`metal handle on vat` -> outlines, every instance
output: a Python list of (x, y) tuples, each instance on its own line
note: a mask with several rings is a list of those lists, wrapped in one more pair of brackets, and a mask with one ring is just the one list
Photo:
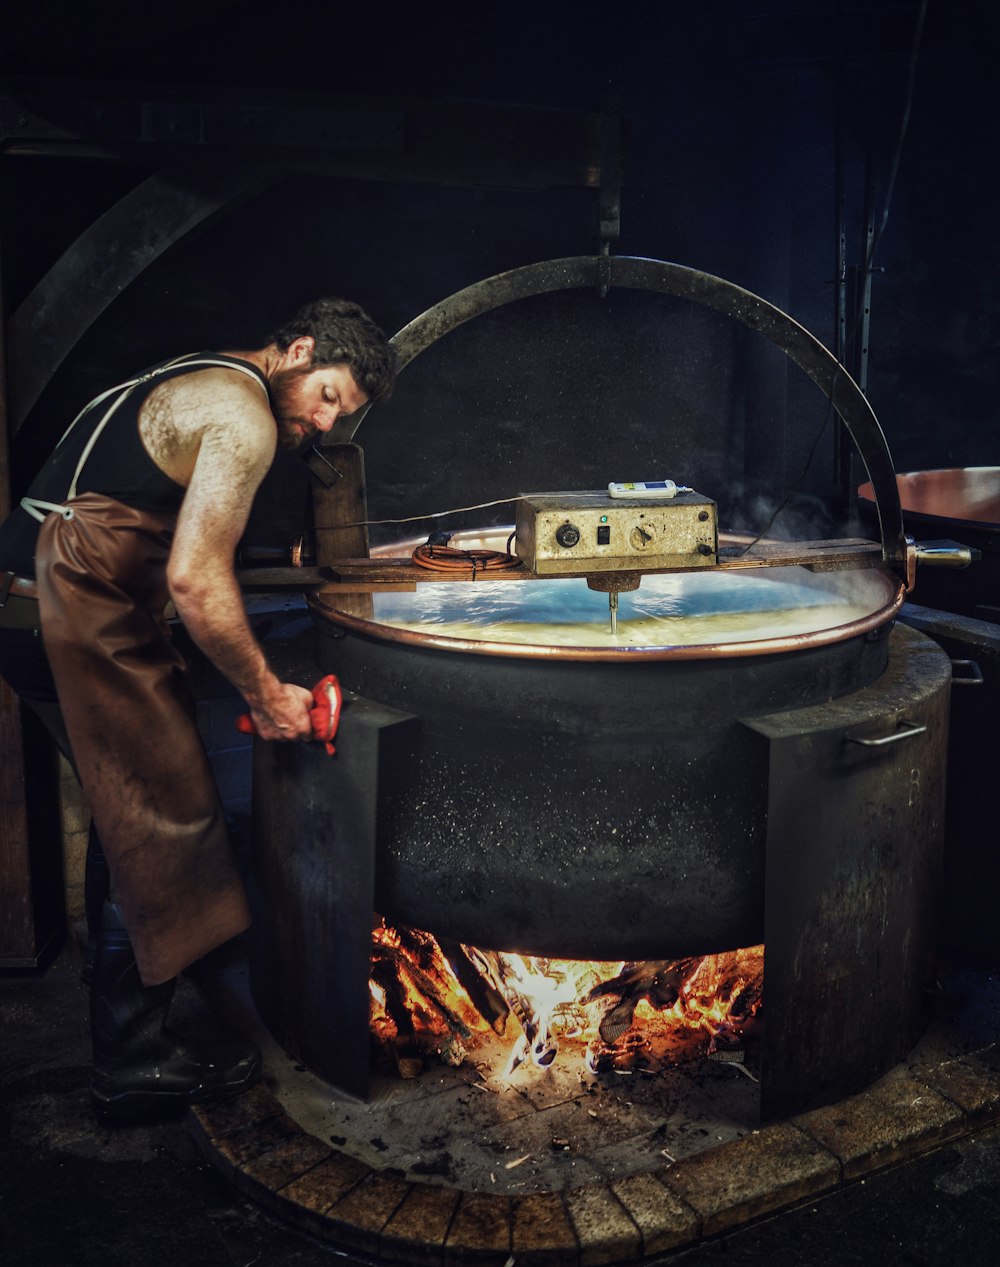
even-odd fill
[(975, 660), (967, 659), (952, 659), (951, 662), (953, 670), (962, 669), (967, 669), (969, 673), (965, 676), (958, 675), (953, 672), (952, 685), (958, 685), (975, 686), (984, 684), (984, 677), (980, 666)]
[(918, 565), (960, 569), (966, 568), (976, 562), (981, 562), (982, 551), (951, 540), (933, 540), (915, 542), (916, 558)]
[(927, 725), (917, 725), (902, 718), (897, 726), (909, 728), (907, 730), (899, 729), (894, 733), (877, 739), (861, 738), (845, 734), (844, 738), (848, 742), (867, 747), (880, 747), (914, 737), (927, 731)]

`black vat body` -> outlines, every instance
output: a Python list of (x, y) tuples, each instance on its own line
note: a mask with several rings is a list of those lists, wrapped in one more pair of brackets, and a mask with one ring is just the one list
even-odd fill
[(376, 908), (386, 919), (473, 944), (535, 955), (598, 959), (643, 959), (719, 951), (761, 942), (768, 771), (764, 754), (740, 719), (822, 703), (876, 681), (887, 663), (887, 627), (849, 641), (774, 655), (680, 661), (623, 656), (617, 661), (515, 658), (445, 651), (349, 632), (324, 622), (319, 634), (319, 667), (337, 674), (346, 690), (414, 716), (384, 753), (378, 774)]
[[(906, 1055), (926, 1021), (935, 961), (951, 665), (939, 646), (913, 630), (897, 627), (889, 636), (757, 660), (621, 665), (622, 679), (554, 664), (476, 663), (474, 679), (462, 680), (455, 663), (358, 638), (316, 640), (311, 629), (272, 656), (279, 673), (306, 682), (321, 668), (340, 672), (348, 689), (386, 690), (386, 702), (350, 695), (332, 760), (319, 744), (254, 744), (254, 895), (257, 911), (251, 980), (255, 1003), (275, 1037), (299, 1060), (351, 1095), (367, 1095), (371, 914), (479, 945), (572, 957), (659, 959), (764, 941), (766, 1018), (762, 1053), (761, 1112), (764, 1120), (803, 1111), (858, 1090)], [(627, 816), (622, 809), (634, 793), (645, 813)], [(548, 852), (534, 846), (545, 829), (556, 838)]]

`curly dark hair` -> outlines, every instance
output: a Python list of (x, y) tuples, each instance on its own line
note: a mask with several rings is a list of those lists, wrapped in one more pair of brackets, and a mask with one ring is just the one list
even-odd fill
[(268, 341), (275, 344), (284, 352), (296, 338), (307, 336), (314, 340), (312, 366), (343, 364), (350, 368), (357, 383), (372, 402), (389, 399), (397, 372), (395, 354), (384, 333), (358, 304), (336, 297), (324, 297), (302, 307), (291, 320), (272, 333)]

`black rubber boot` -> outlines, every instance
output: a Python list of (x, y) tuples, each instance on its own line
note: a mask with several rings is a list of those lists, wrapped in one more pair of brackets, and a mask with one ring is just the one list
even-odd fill
[(91, 986), (90, 1018), (93, 1049), (91, 1104), (98, 1121), (106, 1125), (175, 1113), (192, 1104), (237, 1095), (257, 1081), (261, 1067), (260, 1053), (251, 1042), (232, 1040), (197, 1047), (177, 1041), (164, 1026), (174, 990), (175, 980), (151, 987), (143, 986), (119, 906), (109, 902), (104, 907), (97, 943)]
[(87, 942), (80, 977), (82, 983), (89, 986), (92, 980), (94, 962), (103, 908), (110, 891), (110, 872), (100, 839), (93, 821), (91, 821), (88, 836), (88, 844), (85, 863), (84, 904), (87, 929)]

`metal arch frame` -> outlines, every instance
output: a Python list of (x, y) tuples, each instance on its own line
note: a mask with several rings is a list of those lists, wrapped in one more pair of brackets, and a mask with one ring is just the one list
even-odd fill
[(10, 376), (9, 398), (11, 435), (17, 435), (65, 359), (112, 302), (168, 250), (187, 235), (216, 216), (227, 213), (275, 179), (275, 171), (267, 165), (221, 161), (211, 166), (193, 163), (168, 166), (146, 178), (93, 221), (64, 252), (10, 317), (8, 332), (10, 363), (18, 370)]
[[(764, 335), (791, 359), (818, 385), (839, 415), (858, 450), (874, 489), (884, 559), (905, 577), (907, 548), (895, 471), (883, 431), (866, 397), (841, 362), (820, 342), (788, 314), (757, 295), (719, 277), (688, 267), (651, 258), (602, 255), (561, 258), (532, 264), (486, 278), (447, 297), (411, 321), (391, 338), (400, 369), (444, 335), (472, 318), (522, 298), (569, 289), (618, 287), (653, 291), (683, 298), (717, 311)], [(329, 434), (329, 444), (350, 443), (368, 409), (368, 405), (348, 419), (340, 419)]]

